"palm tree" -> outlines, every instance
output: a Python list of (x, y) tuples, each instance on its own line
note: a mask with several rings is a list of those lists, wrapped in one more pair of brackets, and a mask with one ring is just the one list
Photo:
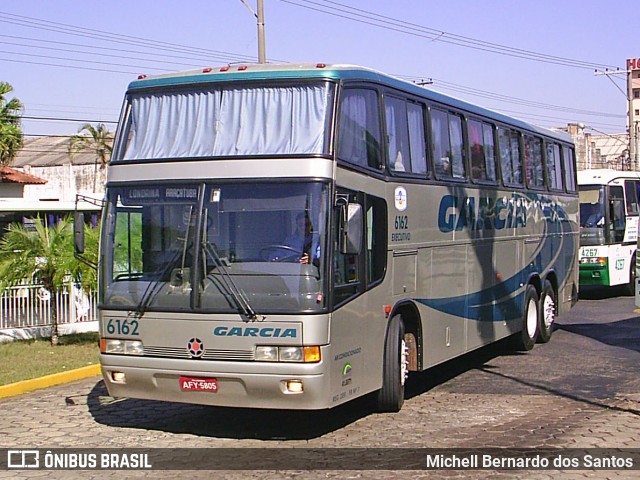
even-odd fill
[[(47, 225), (38, 217), (34, 223), (35, 231), (26, 230), (21, 224), (11, 224), (0, 242), (0, 292), (27, 279), (35, 279), (49, 292), (51, 301), (51, 325), (52, 331), (51, 344), (55, 346), (58, 342), (58, 325), (56, 295), (69, 281), (70, 277), (80, 281), (84, 289), (96, 288), (96, 271), (74, 257), (73, 232), (70, 218), (65, 218), (52, 227)], [(86, 227), (87, 240), (85, 247), (88, 254), (97, 260), (98, 230)]]
[(101, 171), (104, 171), (110, 159), (112, 152), (112, 134), (107, 129), (105, 125), (101, 123), (95, 127), (88, 123), (81, 127), (78, 134), (73, 136), (69, 142), (69, 154), (71, 158), (81, 151), (92, 151), (95, 155), (95, 163), (96, 169), (94, 177), (94, 193), (96, 189), (97, 165), (100, 164)]
[(7, 166), (12, 162), (23, 143), (22, 131), (20, 127), (20, 114), (23, 108), (22, 102), (15, 98), (9, 100), (4, 96), (13, 91), (12, 86), (5, 82), (0, 82), (0, 166)]

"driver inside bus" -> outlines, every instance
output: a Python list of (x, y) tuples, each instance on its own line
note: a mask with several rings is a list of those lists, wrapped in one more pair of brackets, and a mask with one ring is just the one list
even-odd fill
[[(284, 240), (284, 245), (296, 251), (299, 255), (299, 264), (305, 264), (313, 263), (317, 265), (319, 258), (319, 247), (313, 233), (313, 226), (308, 216), (304, 211), (296, 215), (296, 230)], [(312, 256), (312, 250), (315, 250)]]

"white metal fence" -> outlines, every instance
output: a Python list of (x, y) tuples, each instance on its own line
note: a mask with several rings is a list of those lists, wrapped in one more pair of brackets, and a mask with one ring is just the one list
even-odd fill
[(73, 283), (69, 283), (52, 298), (48, 291), (40, 285), (25, 284), (9, 288), (0, 295), (0, 329), (13, 328), (23, 328), (50, 325), (51, 321), (51, 312), (52, 302), (56, 301), (58, 324), (93, 321), (97, 320), (97, 300), (95, 292), (86, 292)]

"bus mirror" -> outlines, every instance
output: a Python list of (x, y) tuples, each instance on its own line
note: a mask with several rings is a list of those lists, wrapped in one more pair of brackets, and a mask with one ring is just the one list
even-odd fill
[(84, 228), (85, 226), (84, 213), (76, 211), (74, 214), (74, 246), (76, 254), (83, 254), (85, 249), (85, 235)]
[(355, 204), (349, 203), (340, 207), (341, 218), (340, 225), (340, 253), (348, 255), (356, 255), (360, 253), (362, 240), (363, 227), (362, 225), (363, 221), (362, 208), (360, 204)]

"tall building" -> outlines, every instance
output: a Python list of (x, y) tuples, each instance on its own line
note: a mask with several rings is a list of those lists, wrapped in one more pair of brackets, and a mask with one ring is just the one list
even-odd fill
[(567, 126), (566, 131), (570, 134), (574, 141), (576, 149), (577, 170), (600, 169), (631, 170), (632, 167), (629, 156), (629, 136), (627, 133), (611, 134), (593, 134), (586, 131), (587, 127), (581, 123), (572, 123)]
[(628, 111), (628, 126), (630, 141), (630, 156), (634, 170), (640, 170), (640, 57), (633, 59), (627, 59), (628, 87), (628, 98), (629, 102)]

